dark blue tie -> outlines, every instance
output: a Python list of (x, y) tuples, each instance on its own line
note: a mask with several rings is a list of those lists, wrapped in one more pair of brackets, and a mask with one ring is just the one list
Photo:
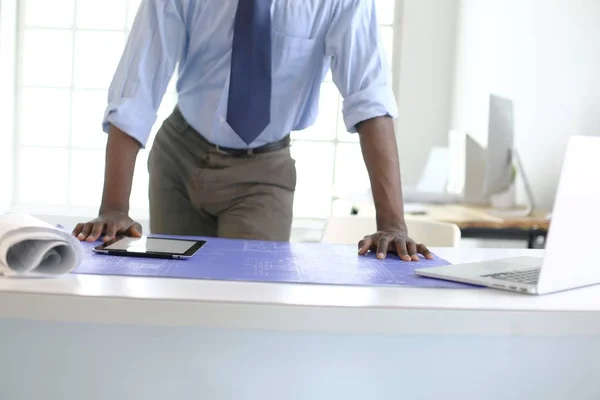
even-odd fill
[(231, 73), (227, 114), (227, 121), (233, 130), (248, 144), (252, 143), (268, 125), (270, 121), (272, 79), (271, 74), (271, 17), (270, 8), (272, 0), (239, 0), (235, 21), (232, 51)]

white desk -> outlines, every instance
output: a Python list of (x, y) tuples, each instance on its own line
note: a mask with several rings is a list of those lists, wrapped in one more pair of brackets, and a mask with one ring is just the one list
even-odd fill
[[(54, 280), (28, 280), (0, 279), (0, 336), (3, 346), (0, 361), (0, 399), (164, 399), (399, 399), (459, 398), (464, 399), (600, 399), (600, 286), (540, 297), (535, 297), (490, 290), (412, 289), (312, 286), (89, 276), (70, 276)], [(477, 249), (461, 250), (437, 249), (435, 253), (455, 263), (527, 254), (541, 256), (542, 251)]]

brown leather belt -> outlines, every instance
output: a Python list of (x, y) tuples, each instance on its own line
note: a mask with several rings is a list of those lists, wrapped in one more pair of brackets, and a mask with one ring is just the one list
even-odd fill
[(205, 144), (219, 152), (234, 157), (247, 157), (255, 155), (267, 153), (283, 149), (290, 146), (291, 140), (290, 135), (288, 134), (282, 139), (278, 141), (270, 143), (254, 148), (245, 149), (224, 147), (222, 146), (216, 145), (208, 141), (203, 137), (199, 135), (200, 138)]

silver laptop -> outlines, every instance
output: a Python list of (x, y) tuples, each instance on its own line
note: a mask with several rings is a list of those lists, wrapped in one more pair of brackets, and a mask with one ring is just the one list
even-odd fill
[[(600, 257), (597, 256), (599, 243), (597, 234), (600, 221), (600, 137), (588, 137), (574, 136), (569, 139), (555, 202), (551, 226), (548, 235), (544, 258), (528, 257), (521, 257), (482, 262), (421, 269), (416, 269), (416, 275), (479, 285), (530, 294), (545, 294), (592, 285), (600, 283)], [(558, 160), (539, 160), (547, 164)]]

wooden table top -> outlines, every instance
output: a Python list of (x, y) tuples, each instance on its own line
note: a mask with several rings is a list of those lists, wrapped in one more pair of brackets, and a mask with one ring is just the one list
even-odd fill
[(523, 229), (528, 230), (533, 229), (548, 230), (551, 221), (547, 217), (548, 212), (542, 211), (535, 211), (530, 217), (500, 217), (492, 214), (490, 208), (461, 205), (432, 205), (427, 207), (427, 214), (419, 216), (411, 216), (411, 218), (420, 218), (430, 220), (453, 223), (457, 225), (462, 229), (469, 228), (510, 229)]
[[(425, 205), (426, 214), (406, 214), (412, 219), (419, 219), (432, 221), (445, 222), (456, 224), (461, 229), (477, 228), (486, 229), (514, 229), (531, 230), (535, 229), (548, 231), (550, 223), (548, 216), (548, 211), (542, 210), (535, 211), (528, 217), (522, 217), (508, 216), (502, 217), (494, 214), (492, 209), (488, 207), (474, 206), (459, 204), (448, 204), (446, 205)], [(375, 209), (373, 203), (360, 204), (354, 203), (354, 206), (358, 211), (360, 215), (375, 215)]]

